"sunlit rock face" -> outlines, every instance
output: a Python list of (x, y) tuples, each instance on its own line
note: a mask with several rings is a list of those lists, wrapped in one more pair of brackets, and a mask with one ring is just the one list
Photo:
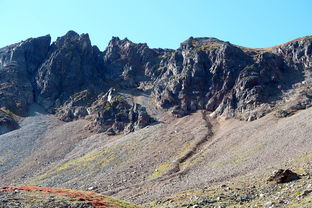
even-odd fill
[[(312, 37), (304, 37), (279, 46), (265, 49), (251, 49), (238, 46), (213, 38), (190, 38), (182, 43), (178, 50), (164, 49), (151, 49), (146, 44), (134, 43), (127, 39), (121, 40), (114, 36), (102, 53), (96, 46), (92, 46), (88, 34), (80, 35), (71, 31), (51, 44), (50, 36), (29, 39), (0, 49), (0, 107), (5, 108), (18, 115), (25, 115), (30, 104), (35, 103), (41, 105), (47, 112), (57, 115), (62, 121), (70, 121), (82, 118), (89, 119), (93, 124), (87, 127), (98, 132), (108, 131), (112, 134), (130, 131), (147, 126), (156, 121), (142, 106), (122, 96), (121, 92), (127, 91), (147, 94), (156, 107), (169, 111), (178, 117), (184, 116), (201, 109), (211, 112), (211, 116), (222, 116), (226, 118), (236, 118), (252, 121), (265, 115), (283, 100), (283, 94), (299, 84), (311, 83), (312, 51)], [(302, 94), (309, 104), (310, 97), (309, 93)]]

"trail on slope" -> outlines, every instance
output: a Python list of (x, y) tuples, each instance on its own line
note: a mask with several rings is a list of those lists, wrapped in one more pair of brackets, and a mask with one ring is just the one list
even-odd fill
[(204, 135), (194, 139), (194, 140), (186, 152), (178, 157), (173, 163), (172, 166), (173, 167), (169, 169), (165, 175), (170, 175), (175, 173), (179, 173), (184, 171), (185, 170), (181, 167), (183, 163), (184, 163), (188, 160), (189, 160), (196, 155), (204, 144), (210, 140), (214, 133), (213, 132), (213, 126), (208, 115), (206, 111), (201, 111), (201, 114), (202, 118), (205, 122), (206, 132)]
[(147, 181), (143, 181), (139, 183), (128, 186), (121, 187), (112, 191), (106, 193), (112, 194), (117, 196), (122, 195), (127, 192), (131, 192), (133, 193), (131, 198), (128, 199), (135, 200), (136, 197), (143, 197), (146, 193), (150, 193), (164, 185), (170, 184), (172, 180), (181, 180), (179, 179), (189, 167), (182, 167), (184, 163), (201, 153), (201, 149), (209, 142), (213, 142), (212, 140), (214, 133), (215, 126), (217, 126), (216, 122), (212, 121), (209, 117), (209, 113), (203, 110), (204, 111), (200, 111), (201, 116), (201, 120), (203, 121), (205, 128), (205, 132), (197, 137), (197, 135), (194, 135), (194, 139), (191, 139), (191, 144), (188, 148), (183, 154), (178, 156), (177, 158), (173, 158), (174, 162), (171, 164), (171, 168), (166, 171), (162, 176)]

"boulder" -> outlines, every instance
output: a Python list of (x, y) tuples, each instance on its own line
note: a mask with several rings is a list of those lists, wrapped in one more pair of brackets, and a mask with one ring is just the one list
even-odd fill
[(272, 176), (269, 177), (268, 181), (272, 181), (276, 183), (287, 183), (291, 181), (296, 180), (300, 178), (299, 175), (288, 169), (284, 170), (285, 169), (279, 169), (279, 170), (275, 172)]

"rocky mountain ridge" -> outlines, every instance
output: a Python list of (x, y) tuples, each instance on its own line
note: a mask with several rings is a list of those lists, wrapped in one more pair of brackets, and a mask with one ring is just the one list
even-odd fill
[[(146, 112), (146, 108), (137, 103), (130, 102), (118, 93), (125, 90), (148, 93), (156, 106), (161, 109), (168, 110), (178, 117), (184, 116), (201, 109), (211, 112), (213, 116), (222, 116), (226, 118), (236, 118), (252, 121), (265, 115), (273, 109), (285, 103), (284, 96), (300, 87), (299, 102), (300, 108), (305, 108), (311, 105), (311, 88), (310, 90), (312, 59), (312, 40), (311, 35), (276, 47), (265, 49), (250, 49), (241, 47), (213, 38), (190, 38), (182, 43), (178, 50), (164, 49), (151, 49), (145, 44), (136, 44), (127, 39), (121, 40), (114, 36), (102, 53), (96, 46), (92, 46), (88, 34), (80, 35), (73, 31), (69, 32), (52, 43), (50, 35), (37, 38), (32, 38), (0, 49), (0, 94), (0, 107), (8, 112), (21, 116), (25, 115), (29, 106), (34, 103), (41, 105), (48, 112), (57, 115), (62, 121), (70, 121), (82, 118), (90, 119), (94, 123), (87, 127), (93, 131), (113, 134), (132, 131), (149, 125), (156, 120)], [(0, 123), (7, 126), (8, 118), (9, 114), (4, 114)], [(14, 130), (17, 125), (11, 125)]]
[[(29, 39), (0, 49), (0, 185), (5, 186), (0, 193), (2, 205), (25, 206), (24, 200), (38, 195), (38, 200), (31, 201), (39, 207), (52, 206), (56, 204), (93, 207), (91, 197), (94, 193), (79, 192), (79, 198), (61, 199), (69, 191), (45, 187), (59, 187), (80, 190), (91, 190), (106, 195), (110, 195), (148, 207), (290, 207), (304, 207), (311, 202), (311, 152), (312, 90), (311, 58), (312, 36), (303, 37), (275, 47), (262, 49), (246, 48), (213, 38), (188, 38), (177, 50), (165, 49), (151, 49), (145, 44), (134, 43), (127, 39), (112, 38), (106, 50), (102, 51), (92, 45), (87, 34), (80, 35), (72, 31), (52, 43), (49, 36)], [(300, 179), (281, 185), (268, 182), (266, 178), (276, 169), (289, 169), (298, 174)], [(27, 190), (21, 189), (20, 184), (27, 185)], [(235, 182), (242, 181), (243, 186)]]

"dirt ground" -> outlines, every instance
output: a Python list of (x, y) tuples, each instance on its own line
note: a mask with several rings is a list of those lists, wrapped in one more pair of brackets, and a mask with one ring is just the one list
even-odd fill
[(93, 186), (96, 192), (115, 196), (119, 198), (140, 204), (144, 204), (184, 190), (209, 187), (232, 179), (269, 172), (280, 167), (287, 162), (303, 154), (312, 152), (312, 108), (297, 112), (294, 116), (277, 119), (272, 113), (262, 118), (252, 122), (241, 121), (233, 119), (227, 120), (211, 118), (208, 112), (200, 111), (182, 118), (176, 118), (164, 112), (156, 124), (126, 135), (110, 136), (102, 134), (92, 135), (83, 128), (89, 123), (85, 119), (67, 123), (61, 122), (52, 116), (34, 109), (32, 115), (20, 121), (21, 129), (0, 136), (0, 165), (1, 171), (0, 186), (19, 184), (69, 188), (85, 190)]

